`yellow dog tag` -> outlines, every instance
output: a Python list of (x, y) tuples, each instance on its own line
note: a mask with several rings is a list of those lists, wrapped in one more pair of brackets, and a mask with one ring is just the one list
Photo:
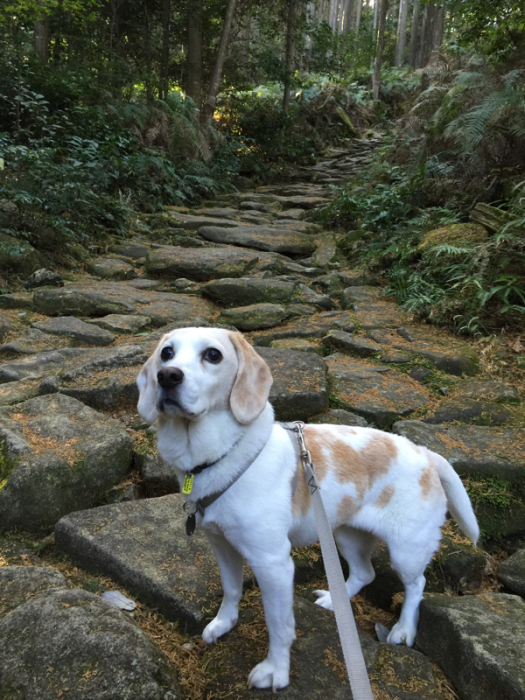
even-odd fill
[(187, 495), (191, 494), (194, 477), (194, 475), (192, 474), (186, 474), (184, 480), (182, 489), (182, 493), (186, 495)]

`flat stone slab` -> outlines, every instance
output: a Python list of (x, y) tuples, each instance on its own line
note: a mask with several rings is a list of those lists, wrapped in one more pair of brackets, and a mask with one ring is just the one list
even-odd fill
[(406, 325), (408, 321), (408, 315), (394, 303), (376, 301), (378, 302), (359, 302), (353, 304), (353, 310), (356, 318), (360, 326), (363, 330), (370, 330), (382, 328), (395, 328)]
[(394, 331), (374, 331), (369, 334), (375, 341), (429, 360), (441, 371), (458, 376), (465, 374), (470, 376), (476, 374), (478, 367), (477, 356), (470, 346), (448, 334), (426, 327), (422, 328), (418, 326), (398, 326)]
[(111, 258), (97, 258), (85, 264), (87, 271), (91, 274), (109, 280), (123, 280), (132, 279), (137, 276), (134, 267), (130, 264), (119, 259)]
[(203, 226), (210, 225), (220, 227), (234, 227), (240, 224), (239, 222), (229, 218), (227, 219), (220, 219), (210, 216), (197, 216), (188, 214), (178, 211), (169, 210), (169, 207), (166, 216), (170, 223), (180, 225), (183, 229), (195, 231)]
[(460, 475), (479, 474), (495, 476), (513, 483), (521, 483), (525, 475), (525, 429), (463, 425), (431, 425), (418, 421), (409, 420), (394, 423), (393, 432), (405, 436), (416, 444), (423, 445), (445, 457)]
[(201, 293), (215, 302), (227, 307), (234, 306), (248, 305), (258, 303), (284, 303), (290, 300), (297, 286), (295, 282), (276, 279), (246, 278), (222, 278), (224, 279), (209, 282), (201, 288)]
[(425, 654), (437, 662), (454, 685), (463, 700), (523, 700), (525, 696), (525, 602), (517, 596), (495, 593), (489, 593), (476, 596), (454, 597), (439, 595), (424, 598), (420, 608), (420, 619), (416, 645)]
[(65, 315), (78, 316), (105, 316), (109, 314), (132, 314), (150, 317), (154, 325), (159, 326), (178, 320), (184, 321), (193, 318), (210, 319), (214, 311), (213, 307), (206, 301), (200, 298), (162, 292), (135, 289), (129, 285), (112, 282), (72, 284), (60, 289), (37, 289), (34, 294), (35, 309), (40, 313), (51, 316)]
[(138, 625), (114, 605), (89, 592), (77, 589), (56, 588), (41, 592), (37, 597), (18, 606), (0, 621), (0, 667), (2, 671), (2, 696), (6, 698), (37, 698), (41, 700), (54, 700), (62, 696), (70, 700), (126, 698), (132, 700), (179, 700), (183, 697), (175, 670), (166, 657)]
[(122, 503), (69, 514), (56, 523), (55, 534), (57, 547), (75, 562), (87, 570), (108, 576), (125, 587), (147, 605), (160, 610), (168, 619), (177, 621), (190, 633), (200, 633), (210, 619), (211, 609), (215, 610), (220, 599), (218, 595), (222, 591), (218, 568), (210, 546), (201, 531), (197, 529), (191, 538), (187, 537), (185, 530), (186, 515), (182, 509), (183, 499), (179, 494)]
[(354, 317), (349, 312), (343, 312), (331, 311), (309, 316), (306, 318), (300, 318), (294, 321), (289, 322), (278, 329), (274, 329), (263, 333), (253, 333), (252, 337), (257, 345), (270, 345), (271, 341), (289, 338), (322, 338), (332, 329), (342, 330), (350, 333), (354, 331), (355, 327)]
[(0, 365), (0, 384), (18, 381), (26, 378), (30, 378), (34, 379), (53, 372), (57, 372), (65, 366), (67, 359), (84, 355), (91, 353), (92, 349), (82, 348), (66, 348), (26, 356)]
[(0, 295), (0, 309), (24, 309), (31, 310), (33, 307), (33, 292), (20, 292), (18, 293), (6, 294)]
[(145, 268), (149, 275), (161, 277), (167, 277), (175, 279), (183, 277), (202, 282), (225, 277), (241, 277), (254, 267), (259, 260), (259, 256), (252, 251), (238, 249), (231, 247), (223, 247), (196, 249), (173, 246), (164, 246), (160, 248), (151, 249), (147, 256)]
[(127, 258), (138, 259), (145, 257), (149, 249), (149, 245), (145, 245), (140, 242), (130, 241), (125, 243), (113, 245), (109, 248), (110, 252)]
[(109, 345), (115, 340), (115, 336), (110, 332), (101, 328), (95, 327), (72, 316), (63, 316), (36, 322), (31, 326), (41, 331), (52, 335), (65, 336), (71, 337), (75, 339), (90, 345), (105, 346)]
[(269, 366), (274, 380), (270, 393), (269, 399), (275, 410), (276, 419), (282, 421), (305, 420), (324, 410), (328, 407), (329, 391), (326, 379), (326, 366), (322, 359), (315, 354), (296, 351), (262, 347), (255, 347), (256, 350)]
[(3, 457), (0, 476), (0, 521), (2, 529), (17, 528), (39, 534), (48, 531), (65, 513), (98, 504), (104, 500), (106, 491), (121, 480), (130, 468), (132, 455), (132, 440), (119, 422), (102, 415), (72, 398), (59, 394), (52, 396), (40, 396), (12, 407), (0, 407), (0, 440), (3, 444)]
[[(292, 647), (290, 685), (279, 691), (277, 697), (283, 700), (348, 700), (351, 696), (336, 626), (334, 614), (296, 595), (294, 604), (297, 638)], [(267, 691), (240, 687), (239, 678), (246, 679), (251, 669), (264, 658), (267, 635), (260, 598), (252, 595), (250, 601), (243, 604), (238, 626), (206, 652), (206, 663), (212, 677), (205, 691), (205, 696), (220, 697), (234, 686), (237, 700), (263, 699), (276, 696)], [(359, 637), (374, 696), (383, 700), (442, 700), (430, 661), (419, 652), (402, 646), (380, 644), (359, 631)]]
[(505, 406), (500, 404), (477, 400), (456, 398), (442, 403), (434, 412), (431, 416), (425, 417), (425, 422), (434, 423), (444, 423), (456, 421), (475, 424), (486, 425), (503, 425), (509, 422), (513, 417), (512, 413)]
[(26, 331), (19, 334), (15, 339), (11, 340), (0, 347), (0, 356), (4, 356), (9, 359), (14, 355), (29, 355), (54, 350), (58, 350), (78, 345), (75, 339), (69, 336), (58, 336), (43, 332), (35, 328), (30, 327)]
[(217, 320), (220, 324), (231, 325), (241, 331), (250, 331), (271, 328), (280, 324), (288, 315), (286, 309), (281, 305), (269, 303), (256, 304), (223, 310)]
[(381, 346), (369, 339), (359, 336), (354, 336), (348, 333), (341, 331), (331, 331), (323, 338), (323, 342), (330, 347), (344, 350), (352, 355), (360, 357), (370, 357), (375, 355), (381, 351)]
[(290, 255), (310, 255), (316, 248), (315, 242), (308, 234), (297, 232), (292, 226), (288, 229), (283, 227), (259, 225), (259, 226), (242, 225), (235, 228), (222, 228), (214, 226), (204, 226), (199, 229), (199, 235), (208, 240), (218, 243), (230, 244), (265, 251), (280, 253)]
[(127, 315), (111, 314), (100, 318), (91, 320), (88, 322), (113, 333), (122, 334), (134, 334), (151, 324), (149, 317), (134, 315)]
[(363, 416), (366, 420), (382, 427), (388, 427), (400, 416), (406, 416), (429, 402), (430, 397), (416, 381), (405, 375), (397, 374), (383, 367), (338, 354), (325, 358), (329, 376), (333, 382), (334, 392), (342, 407)]

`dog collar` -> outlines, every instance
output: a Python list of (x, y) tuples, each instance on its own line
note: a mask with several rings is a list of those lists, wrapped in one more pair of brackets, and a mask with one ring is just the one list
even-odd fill
[[(183, 509), (188, 515), (186, 522), (186, 535), (191, 536), (195, 530), (196, 524), (196, 514), (198, 513), (204, 517), (206, 508), (212, 504), (230, 488), (247, 470), (256, 460), (263, 450), (267, 443), (266, 441), (257, 452), (242, 468), (236, 475), (224, 488), (196, 501), (187, 500), (183, 505)], [(184, 494), (184, 486), (183, 491)]]
[(198, 474), (207, 469), (215, 465), (223, 459), (238, 445), (241, 440), (243, 436), (241, 436), (224, 454), (213, 462), (209, 463), (204, 463), (195, 467), (187, 472), (189, 474), (194, 475)]

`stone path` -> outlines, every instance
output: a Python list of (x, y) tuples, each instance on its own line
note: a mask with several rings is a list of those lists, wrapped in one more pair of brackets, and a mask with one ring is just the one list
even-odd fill
[[(202, 657), (207, 671), (198, 691), (189, 690), (187, 671), (173, 666), (121, 612), (86, 591), (76, 590), (52, 568), (16, 567), (23, 562), (45, 567), (46, 557), (29, 556), (16, 531), (44, 539), (55, 529), (55, 549), (84, 571), (99, 575), (178, 624), (190, 647), (219, 604), (220, 583), (215, 562), (200, 533), (186, 540), (176, 478), (155, 451), (154, 433), (136, 415), (136, 375), (163, 333), (180, 326), (220, 323), (243, 330), (273, 371), (271, 398), (278, 419), (377, 426), (406, 436), (443, 454), (467, 481), (489, 552), (503, 541), (525, 536), (525, 435), (521, 397), (515, 387), (483, 376), (471, 345), (433, 327), (414, 323), (391, 299), (383, 298), (379, 281), (369, 270), (357, 269), (340, 253), (338, 234), (323, 230), (314, 219), (316, 210), (328, 205), (333, 192), (327, 185), (341, 182), (366, 164), (377, 141), (356, 143), (353, 152), (333, 150), (325, 161), (299, 174), (300, 182), (222, 196), (197, 210), (169, 206), (155, 221), (155, 241), (138, 236), (116, 242), (78, 273), (32, 275), (26, 291), (0, 296), (0, 550), (0, 697), (82, 698), (84, 690), (98, 697), (167, 698), (271, 697), (244, 689), (245, 677), (266, 643), (261, 607), (250, 571), (245, 576), (247, 593), (238, 628)], [(460, 699), (503, 697), (491, 689), (505, 687), (505, 697), (525, 699), (523, 597), (525, 590), (524, 550), (520, 549), (501, 565), (500, 584), (504, 593), (480, 593), (480, 586), (498, 589), (493, 562), (483, 549), (473, 550), (448, 526), (442, 549), (429, 568), (426, 600), (415, 650), (383, 646), (373, 639), (373, 616), (391, 616), (390, 607), (401, 589), (382, 549), (375, 556), (377, 578), (357, 601), (358, 619), (367, 631), (361, 636), (377, 699), (450, 699), (445, 683), (452, 683)], [(278, 696), (285, 699), (347, 698), (333, 617), (313, 604), (312, 589), (322, 583), (322, 567), (315, 549), (296, 553), (298, 639), (292, 654), (292, 685)], [(144, 648), (140, 683), (129, 670), (130, 656), (120, 651), (121, 678), (109, 682), (101, 645), (91, 657), (84, 648), (74, 665), (55, 673), (45, 670), (59, 662), (42, 651), (32, 674), (31, 641), (12, 643), (23, 624), (47, 616), (56, 620), (54, 633), (42, 624), (37, 642), (43, 650), (52, 634), (68, 635), (104, 619), (114, 635), (127, 635)], [(85, 685), (86, 664), (99, 675), (99, 685)], [(7, 668), (21, 663), (21, 692)], [(57, 612), (65, 606), (85, 611), (68, 617)], [(437, 661), (450, 680), (444, 681), (429, 661)]]

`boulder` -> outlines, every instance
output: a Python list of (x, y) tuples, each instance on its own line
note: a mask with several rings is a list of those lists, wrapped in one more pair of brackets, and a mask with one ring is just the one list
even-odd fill
[(217, 320), (220, 324), (231, 325), (241, 331), (250, 331), (271, 328), (280, 324), (289, 314), (282, 305), (267, 303), (256, 304), (223, 310)]
[(148, 605), (157, 609), (170, 620), (178, 621), (183, 629), (193, 634), (201, 632), (218, 603), (217, 596), (222, 590), (217, 564), (205, 536), (198, 528), (190, 539), (185, 532), (186, 515), (182, 508), (183, 502), (182, 496), (178, 494), (156, 498), (127, 502), (71, 513), (56, 523), (55, 534), (57, 547), (86, 570), (109, 576)]
[(224, 277), (241, 277), (254, 267), (259, 260), (259, 256), (255, 252), (231, 247), (224, 247), (197, 249), (190, 249), (173, 246), (164, 246), (160, 248), (151, 249), (148, 254), (145, 266), (147, 273), (153, 276), (166, 277), (175, 279), (183, 277), (203, 282), (214, 279), (220, 279)]
[(274, 381), (270, 393), (269, 399), (274, 408), (277, 421), (304, 420), (328, 408), (329, 393), (326, 378), (326, 365), (316, 354), (262, 347), (255, 347), (257, 351), (270, 367)]
[(37, 289), (34, 294), (35, 309), (40, 313), (51, 316), (67, 315), (96, 317), (111, 314), (134, 314), (149, 317), (154, 325), (161, 326), (172, 321), (185, 321), (192, 318), (211, 318), (214, 308), (206, 301), (195, 297), (147, 290), (138, 290), (129, 285), (113, 282), (90, 283), (82, 284), (70, 284), (61, 289)]
[(31, 290), (41, 286), (61, 287), (65, 285), (62, 278), (59, 274), (45, 268), (43, 268), (36, 271), (27, 278), (24, 285), (26, 289)]
[(104, 700), (123, 698), (130, 700), (179, 700), (183, 697), (173, 666), (135, 622), (115, 606), (84, 590), (52, 589), (21, 605), (6, 615), (0, 622), (0, 690), (2, 697), (15, 699), (34, 698), (41, 700), (84, 700), (89, 697)]
[(517, 596), (494, 593), (489, 593), (476, 596), (453, 597), (441, 595), (426, 596), (420, 607), (420, 619), (416, 643), (417, 648), (438, 663), (455, 687), (462, 700), (523, 700), (525, 696), (525, 602)]
[(497, 574), (500, 581), (512, 592), (525, 598), (525, 549), (520, 549), (504, 561), (500, 563)]
[(267, 279), (255, 278), (224, 278), (220, 280), (210, 281), (201, 287), (201, 293), (215, 302), (228, 307), (254, 304), (259, 303), (271, 303), (276, 304), (285, 303), (290, 300), (296, 288), (295, 282), (272, 278)]
[(3, 530), (18, 528), (37, 534), (48, 532), (62, 515), (77, 509), (91, 506), (104, 501), (105, 491), (122, 479), (132, 464), (132, 440), (119, 422), (102, 415), (72, 398), (59, 394), (34, 398), (13, 407), (0, 407), (0, 440), (2, 447), (0, 469), (0, 522)]
[(40, 253), (30, 244), (27, 241), (15, 238), (2, 233), (0, 236), (0, 269), (8, 269), (15, 273), (19, 273), (23, 275), (28, 275), (43, 267), (43, 259)]
[(97, 258), (86, 264), (86, 268), (89, 273), (104, 279), (113, 280), (124, 280), (136, 278), (137, 274), (132, 265), (119, 259), (109, 258)]
[(383, 428), (390, 427), (399, 416), (406, 416), (430, 402), (430, 397), (421, 386), (408, 376), (394, 373), (387, 368), (338, 354), (325, 358), (328, 368), (328, 375), (332, 384), (334, 393), (341, 407), (362, 416), (367, 420)]
[(302, 256), (311, 254), (316, 248), (314, 240), (307, 234), (298, 232), (291, 223), (290, 228), (265, 225), (241, 225), (234, 228), (225, 228), (214, 226), (204, 226), (199, 229), (199, 235), (206, 239), (216, 243), (231, 244), (247, 248), (290, 255)]
[(86, 323), (72, 316), (63, 316), (33, 323), (32, 327), (50, 335), (65, 336), (78, 340), (89, 345), (104, 346), (109, 345), (115, 340), (115, 336), (108, 331)]

